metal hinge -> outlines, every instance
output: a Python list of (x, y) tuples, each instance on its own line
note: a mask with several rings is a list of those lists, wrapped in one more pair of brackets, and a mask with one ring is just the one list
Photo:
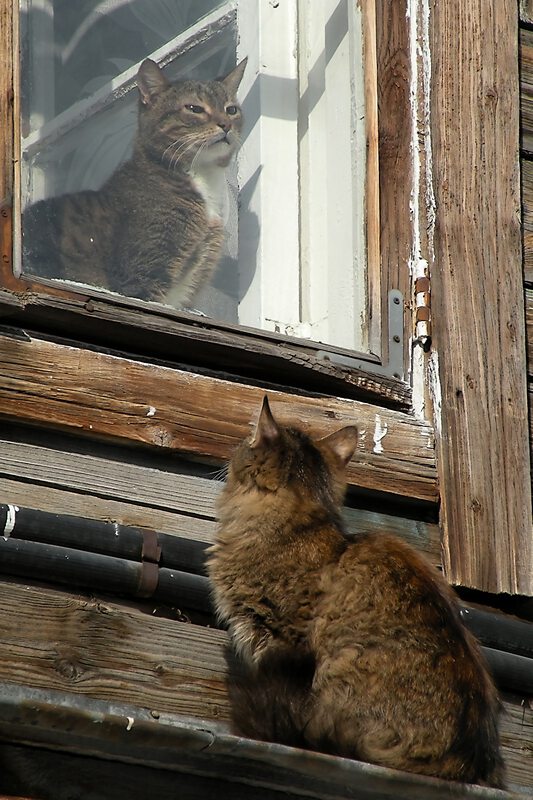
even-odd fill
[(404, 309), (403, 294), (398, 290), (391, 290), (388, 294), (388, 329), (387, 333), (388, 351), (388, 359), (386, 363), (378, 364), (360, 359), (325, 351), (318, 351), (317, 356), (324, 360), (384, 376), (397, 378), (404, 381), (404, 335), (403, 330), (404, 326), (403, 315)]
[(430, 282), (429, 277), (422, 276), (416, 279), (414, 288), (415, 298), (415, 335), (413, 344), (417, 344), (421, 346), (426, 353), (431, 348), (431, 337), (432, 333), (431, 326), (431, 305)]

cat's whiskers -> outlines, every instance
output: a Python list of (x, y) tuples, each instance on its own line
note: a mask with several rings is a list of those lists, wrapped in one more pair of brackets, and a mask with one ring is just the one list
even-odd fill
[(180, 140), (181, 139), (176, 139), (170, 144), (166, 147), (161, 156), (161, 160), (164, 164), (167, 152), (176, 146)]
[(198, 138), (191, 136), (179, 146), (171, 158), (169, 164), (169, 169), (175, 171), (181, 162), (190, 151), (194, 148), (197, 143), (197, 139)]
[(191, 145), (189, 141), (181, 141), (181, 143), (176, 142), (173, 146), (173, 151), (169, 159), (168, 164), (168, 169), (171, 171), (175, 169), (175, 163), (179, 162), (180, 152), (184, 151), (190, 147)]
[[(197, 139), (196, 135), (189, 134), (185, 136), (175, 140), (166, 147), (161, 157), (162, 162), (164, 163), (168, 152), (174, 150), (168, 159), (168, 169), (171, 170), (175, 168), (175, 164), (180, 158), (183, 155), (193, 146)], [(179, 152), (183, 150), (183, 154)]]
[(210, 479), (214, 481), (225, 481), (229, 469), (229, 465), (226, 464), (221, 467), (210, 474)]
[(202, 142), (196, 153), (193, 158), (190, 166), (190, 170), (193, 171), (196, 164), (201, 154), (206, 148), (208, 146), (208, 142), (206, 141)]

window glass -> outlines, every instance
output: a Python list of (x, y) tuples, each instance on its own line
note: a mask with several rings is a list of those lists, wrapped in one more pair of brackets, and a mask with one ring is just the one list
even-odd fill
[(16, 263), (24, 274), (41, 280), (94, 287), (240, 324), (360, 351), (368, 349), (365, 193), (366, 167), (365, 93), (361, 10), (349, 0), (326, 0), (320, 3), (215, 2), (206, 0), (28, 0), (21, 3), (21, 137), (20, 196), (21, 226)]

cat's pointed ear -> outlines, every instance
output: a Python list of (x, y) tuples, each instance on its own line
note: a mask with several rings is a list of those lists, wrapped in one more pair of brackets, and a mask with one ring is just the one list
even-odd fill
[(321, 443), (326, 444), (338, 456), (342, 463), (346, 466), (352, 457), (356, 449), (358, 440), (358, 429), (354, 426), (347, 426), (321, 439)]
[(142, 103), (147, 106), (151, 104), (155, 96), (169, 86), (169, 83), (156, 63), (150, 59), (145, 59), (142, 63), (137, 74), (137, 83)]
[(250, 446), (254, 449), (265, 445), (272, 444), (279, 438), (280, 431), (279, 427), (272, 414), (267, 396), (265, 394), (263, 401), (257, 424), (251, 441)]
[(248, 59), (245, 57), (227, 76), (221, 79), (222, 82), (230, 95), (235, 95), (241, 82)]

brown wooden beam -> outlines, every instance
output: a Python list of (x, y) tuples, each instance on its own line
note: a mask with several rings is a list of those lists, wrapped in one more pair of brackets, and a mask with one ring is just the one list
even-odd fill
[(519, 162), (519, 95), (517, 38), (517, 4), (475, 0), (465, 3), (444, 3), (433, 1), (431, 5), (432, 85), (431, 125), (436, 209), (432, 287), (433, 324), (442, 402), (438, 435), (445, 571), (450, 582), (495, 592), (533, 594), (533, 551), (523, 298), (521, 271)]
[[(234, 447), (250, 431), (249, 424), (257, 413), (265, 389), (52, 342), (24, 335), (0, 336), (0, 418), (53, 427), (76, 433), (167, 451), (179, 451), (221, 461), (228, 459)], [(369, 489), (435, 503), (438, 497), (431, 425), (405, 413), (375, 407), (359, 401), (320, 397), (304, 397), (268, 390), (274, 412), (282, 421), (296, 423), (320, 436), (349, 424), (357, 424), (361, 434), (357, 452), (348, 469), (348, 483)]]

